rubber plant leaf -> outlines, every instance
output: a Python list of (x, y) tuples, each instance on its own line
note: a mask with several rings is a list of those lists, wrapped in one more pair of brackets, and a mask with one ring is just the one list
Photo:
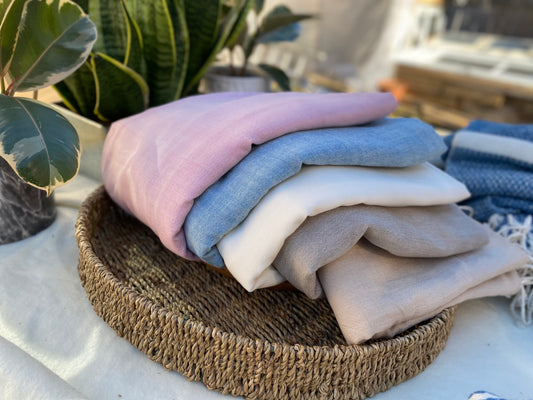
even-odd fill
[(22, 13), (26, 0), (4, 0), (0, 2), (0, 77), (5, 76), (9, 67), (12, 57), (18, 30)]
[(91, 63), (88, 59), (76, 72), (54, 86), (66, 106), (73, 111), (88, 118), (97, 119), (94, 113), (94, 109), (96, 101), (96, 86), (93, 68)]
[(120, 62), (102, 53), (97, 53), (92, 57), (91, 61), (96, 87), (96, 102), (94, 111), (95, 115), (103, 121), (112, 121), (141, 112), (148, 107), (148, 100), (149, 92), (148, 85), (140, 75)]
[[(180, 85), (179, 81), (184, 79), (186, 61), (183, 56), (188, 45), (188, 40), (184, 18), (182, 13), (183, 21), (173, 21), (172, 17), (180, 7), (171, 0), (155, 0), (151, 1), (141, 0), (126, 0), (126, 6), (131, 12), (133, 19), (137, 22), (143, 37), (143, 50), (146, 63), (146, 80), (150, 90), (150, 106), (163, 104), (173, 100)], [(182, 58), (178, 59), (178, 54), (182, 54)], [(176, 26), (179, 32), (174, 32)], [(175, 43), (177, 38), (179, 42)]]
[(222, 0), (184, 0), (186, 22), (189, 35), (189, 59), (185, 81), (187, 83), (191, 81), (194, 76), (201, 68), (209, 57), (216, 39), (219, 27), (219, 23), (222, 13)]
[(69, 75), (83, 64), (89, 55), (96, 38), (96, 29), (93, 23), (77, 4), (64, 0), (27, 0), (23, 10), (19, 30), (9, 70), (11, 83), (8, 89), (11, 94), (17, 90), (24, 91), (31, 91), (55, 84)]
[(261, 24), (258, 31), (257, 40), (261, 43), (261, 37), (267, 33), (271, 33), (279, 29), (303, 20), (314, 18), (314, 15), (310, 14), (293, 14), (289, 8), (285, 6), (281, 5), (276, 7), (266, 15)]
[(87, 15), (89, 12), (89, 0), (71, 0), (80, 6)]
[(291, 91), (290, 85), (290, 81), (288, 77), (283, 70), (271, 65), (265, 64), (259, 64), (258, 66), (274, 80), (282, 91)]
[(246, 20), (246, 16), (254, 3), (254, 0), (236, 0), (236, 4), (230, 8), (220, 25), (218, 36), (210, 55), (204, 64), (188, 84), (184, 93), (187, 94), (195, 87), (211, 65), (217, 55), (226, 44), (231, 34), (237, 25), (239, 25), (242, 19)]
[(46, 191), (48, 195), (57, 187), (69, 181), (76, 176), (79, 168), (80, 150), (79, 140), (74, 128), (65, 118), (43, 103), (29, 99), (0, 95), (0, 156), (5, 159), (21, 179), (33, 186)]

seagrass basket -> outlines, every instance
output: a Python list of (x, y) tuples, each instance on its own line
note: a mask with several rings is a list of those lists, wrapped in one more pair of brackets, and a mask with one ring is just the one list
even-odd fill
[(214, 271), (203, 264), (186, 260), (166, 250), (152, 231), (116, 206), (101, 187), (89, 196), (82, 205), (76, 225), (76, 233), (79, 249), (79, 276), (96, 313), (120, 335), (153, 360), (172, 370), (178, 371), (190, 380), (201, 381), (207, 388), (252, 399), (362, 399), (383, 391), (418, 374), (433, 361), (444, 347), (453, 323), (455, 308), (448, 309), (431, 319), (392, 339), (375, 341), (360, 345), (347, 345), (326, 300), (311, 300), (299, 292), (287, 290), (258, 290), (249, 294), (233, 279)]

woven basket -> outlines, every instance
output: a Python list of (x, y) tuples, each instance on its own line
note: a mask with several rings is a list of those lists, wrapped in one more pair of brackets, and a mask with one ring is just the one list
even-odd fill
[(153, 360), (186, 376), (189, 380), (202, 381), (209, 389), (253, 399), (363, 399), (385, 390), (416, 375), (432, 362), (444, 347), (452, 325), (455, 309), (447, 309), (432, 319), (392, 339), (376, 341), (361, 345), (347, 345), (326, 300), (311, 300), (297, 291), (258, 290), (249, 294), (233, 279), (216, 272), (202, 264), (185, 260), (166, 250), (151, 231), (135, 219), (127, 215), (115, 205), (101, 186), (81, 206), (76, 226), (76, 235), (80, 251), (79, 272), (82, 283), (97, 314), (120, 335)]

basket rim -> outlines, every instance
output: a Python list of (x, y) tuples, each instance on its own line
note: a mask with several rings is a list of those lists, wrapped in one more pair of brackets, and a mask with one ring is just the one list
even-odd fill
[(314, 353), (318, 352), (332, 354), (340, 352), (367, 357), (396, 348), (405, 346), (414, 340), (422, 340), (444, 324), (455, 315), (456, 306), (445, 309), (430, 319), (392, 338), (382, 339), (368, 343), (357, 344), (315, 345), (293, 344), (251, 338), (241, 334), (225, 331), (217, 327), (210, 327), (202, 321), (190, 318), (185, 318), (177, 311), (169, 310), (136, 292), (118, 279), (104, 264), (99, 258), (91, 244), (90, 233), (87, 227), (90, 222), (90, 218), (94, 203), (108, 195), (103, 184), (90, 194), (81, 204), (75, 226), (75, 234), (80, 253), (87, 257), (92, 264), (118, 292), (131, 302), (138, 305), (151, 313), (156, 312), (162, 316), (169, 317), (184, 328), (193, 331), (226, 340), (253, 346), (255, 348), (264, 347), (281, 347), (282, 351), (299, 352), (303, 350), (309, 353)]

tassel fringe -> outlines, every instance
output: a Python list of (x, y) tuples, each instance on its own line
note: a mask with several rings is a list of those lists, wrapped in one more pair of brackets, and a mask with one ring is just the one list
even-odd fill
[(495, 231), (505, 237), (511, 242), (519, 244), (529, 255), (529, 262), (525, 265), (517, 270), (521, 278), (522, 286), (520, 291), (513, 298), (510, 305), (511, 312), (514, 317), (526, 325), (531, 325), (533, 322), (533, 216), (529, 215), (521, 222), (512, 215), (504, 216), (500, 214), (494, 214), (489, 219), (488, 226)]

